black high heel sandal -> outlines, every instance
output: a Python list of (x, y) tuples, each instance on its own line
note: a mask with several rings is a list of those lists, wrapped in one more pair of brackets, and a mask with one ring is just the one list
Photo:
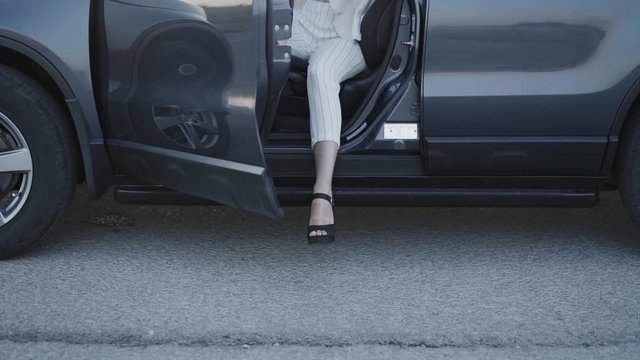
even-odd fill
[[(311, 225), (308, 227), (307, 236), (309, 245), (320, 244), (327, 244), (335, 242), (336, 228), (334, 223), (329, 225)], [(313, 194), (313, 200), (318, 199), (322, 199), (328, 201), (333, 207), (334, 205), (333, 198), (326, 194), (321, 193)], [(327, 232), (327, 235), (322, 235), (312, 236), (308, 235), (315, 231), (317, 232), (322, 231)]]

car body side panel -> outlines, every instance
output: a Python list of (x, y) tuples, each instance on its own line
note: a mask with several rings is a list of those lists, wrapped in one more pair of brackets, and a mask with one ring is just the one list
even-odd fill
[(545, 2), (502, 0), (430, 0), (426, 41), (425, 70), (423, 78), (425, 134), (428, 143), (430, 175), (599, 175), (613, 123), (625, 97), (637, 79), (640, 62), (640, 2), (632, 0), (581, 0)]
[(89, 194), (95, 197), (100, 196), (108, 188), (112, 174), (103, 141), (103, 136), (96, 109), (92, 86), (90, 52), (90, 0), (59, 0), (53, 1), (31, 0), (9, 0), (0, 2), (0, 46), (6, 46), (30, 58), (44, 68), (56, 82), (64, 96), (78, 132), (78, 137), (83, 157)]

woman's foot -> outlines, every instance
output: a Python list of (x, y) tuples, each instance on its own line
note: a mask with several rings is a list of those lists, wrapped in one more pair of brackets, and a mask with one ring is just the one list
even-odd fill
[(308, 230), (307, 235), (310, 244), (327, 243), (333, 242), (335, 238), (334, 216), (332, 206), (332, 179), (339, 146), (338, 142), (322, 140), (313, 145), (313, 150), (316, 167), (316, 181), (313, 188), (314, 195), (311, 207), (310, 226)]
[[(311, 207), (311, 214), (309, 224), (311, 226), (319, 226), (330, 225), (334, 224), (334, 217), (332, 205), (327, 199), (317, 198), (313, 200)], [(309, 237), (328, 235), (327, 231), (321, 230), (316, 231), (312, 231), (309, 233)], [(330, 196), (330, 194), (326, 194)]]
[(333, 212), (332, 208), (333, 204), (333, 200), (331, 196), (325, 193), (314, 193), (311, 209), (312, 214), (311, 215), (310, 224), (308, 228), (308, 233), (307, 237), (310, 245), (317, 244), (326, 244), (334, 242), (336, 231), (333, 218)]

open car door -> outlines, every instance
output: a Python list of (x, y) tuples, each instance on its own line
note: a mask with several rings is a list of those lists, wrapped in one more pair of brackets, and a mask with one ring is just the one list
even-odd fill
[[(163, 185), (183, 193), (208, 199), (227, 205), (279, 218), (283, 216), (271, 177), (266, 167), (259, 130), (269, 96), (277, 92), (270, 88), (270, 74), (287, 74), (289, 65), (289, 50), (280, 42), (290, 36), (291, 8), (288, 0), (98, 0), (94, 6), (94, 20), (97, 27), (94, 72), (101, 75), (95, 77), (109, 153), (117, 169), (147, 184)], [(279, 23), (271, 27), (275, 18)]]

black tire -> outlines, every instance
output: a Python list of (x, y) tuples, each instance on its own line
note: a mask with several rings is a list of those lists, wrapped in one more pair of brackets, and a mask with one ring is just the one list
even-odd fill
[(617, 165), (618, 186), (622, 197), (623, 202), (630, 216), (638, 228), (640, 228), (640, 103), (633, 108), (630, 116), (625, 125), (623, 130)]
[(33, 167), (31, 189), (22, 207), (13, 218), (0, 228), (0, 259), (10, 258), (23, 252), (44, 238), (54, 225), (62, 218), (72, 201), (78, 179), (79, 163), (78, 150), (73, 128), (68, 117), (62, 107), (44, 87), (21, 72), (0, 64), (0, 110), (15, 126), (20, 132), (30, 150)]

